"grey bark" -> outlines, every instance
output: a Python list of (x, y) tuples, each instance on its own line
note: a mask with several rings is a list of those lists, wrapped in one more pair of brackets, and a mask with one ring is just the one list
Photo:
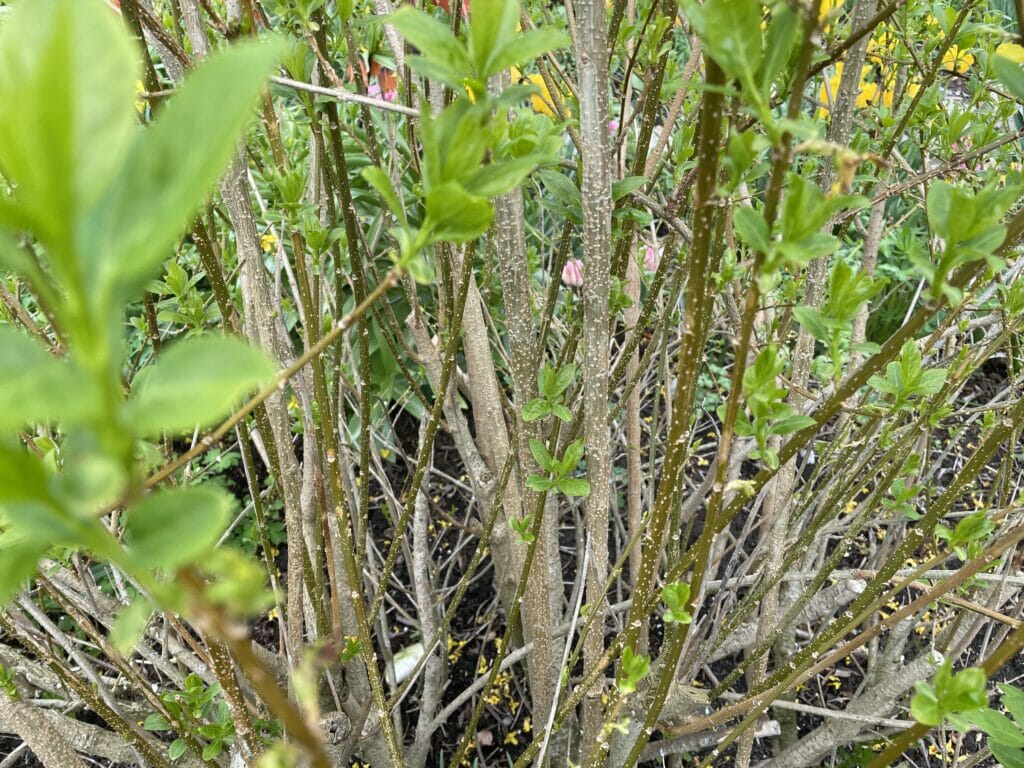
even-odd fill
[[(604, 0), (584, 0), (575, 4), (575, 37), (579, 95), (582, 168), (583, 305), (583, 377), (584, 433), (590, 494), (586, 502), (585, 528), (592, 554), (586, 580), (587, 603), (594, 622), (584, 641), (584, 669), (592, 669), (604, 652), (605, 601), (604, 585), (608, 572), (609, 480), (610, 468), (609, 397), (609, 369), (610, 321), (609, 304), (611, 269), (612, 156), (609, 136), (608, 71), (608, 43)], [(581, 739), (583, 763), (592, 749), (599, 749), (603, 722), (603, 678), (588, 692), (584, 700)]]

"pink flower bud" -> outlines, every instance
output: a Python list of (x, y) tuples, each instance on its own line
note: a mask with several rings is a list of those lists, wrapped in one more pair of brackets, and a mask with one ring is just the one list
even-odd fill
[(659, 251), (652, 247), (648, 246), (645, 249), (644, 258), (644, 262), (646, 269), (652, 272), (657, 271), (661, 257)]
[(619, 121), (616, 119), (612, 119), (608, 124), (608, 129), (610, 134), (614, 134), (618, 131), (619, 125)]
[(581, 259), (571, 259), (566, 262), (562, 272), (562, 281), (565, 285), (573, 287), (581, 287), (583, 284), (583, 263)]

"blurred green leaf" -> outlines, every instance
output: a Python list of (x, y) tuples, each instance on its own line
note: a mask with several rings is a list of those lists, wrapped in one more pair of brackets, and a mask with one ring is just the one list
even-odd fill
[(89, 392), (89, 388), (71, 368), (68, 362), (55, 358), (35, 339), (10, 327), (0, 327), (0, 371), (8, 372), (0, 389), (0, 432), (9, 432), (31, 424), (55, 420), (82, 410)]
[(209, 486), (154, 491), (129, 510), (126, 526), (126, 539), (130, 550), (138, 562), (146, 567), (170, 569), (196, 559), (210, 551), (227, 524), (232, 504), (230, 496), (223, 490)]
[(213, 335), (206, 335), (177, 342), (162, 353), (155, 363), (143, 369), (136, 377), (128, 404), (132, 423), (142, 436), (157, 435), (163, 431), (182, 432), (211, 425), (229, 413), (241, 400), (243, 396), (273, 379), (275, 370), (266, 353), (238, 338)]
[(85, 271), (76, 258), (76, 226), (97, 203), (123, 165), (136, 129), (134, 103), (139, 57), (118, 17), (100, 0), (39, 0), (15, 5), (0, 30), (0, 167), (17, 188), (16, 199), (42, 241), (46, 243), (58, 278), (76, 301), (84, 298)]
[[(284, 42), (276, 40), (253, 43), (238, 43), (212, 55), (191, 73), (150, 126), (133, 145), (125, 170), (101, 204), (96, 216), (91, 219), (91, 238), (103, 284), (110, 287), (122, 301), (135, 295), (153, 276), (236, 150), (240, 131), (252, 118), (252, 108), (265, 87), (268, 74), (285, 53)], [(114, 80), (130, 77), (122, 71)], [(129, 103), (129, 118), (134, 113)]]

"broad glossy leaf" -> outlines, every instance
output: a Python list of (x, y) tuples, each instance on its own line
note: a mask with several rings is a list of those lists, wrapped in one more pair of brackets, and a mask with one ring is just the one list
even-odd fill
[(241, 130), (252, 118), (252, 109), (272, 68), (284, 55), (285, 45), (276, 41), (238, 44), (210, 56), (188, 78), (132, 147), (126, 170), (91, 222), (90, 242), (95, 244), (97, 269), (103, 276), (101, 284), (114, 290), (119, 299), (131, 298), (152, 278), (235, 151)]
[(182, 432), (210, 425), (228, 414), (244, 396), (274, 378), (274, 367), (263, 351), (236, 337), (208, 335), (181, 341), (168, 348), (153, 365), (147, 367), (136, 377), (128, 404), (135, 427), (141, 435), (155, 435), (163, 431)]
[(211, 486), (178, 488), (153, 492), (132, 508), (128, 513), (126, 538), (130, 549), (139, 563), (148, 567), (169, 569), (200, 557), (212, 548), (228, 523), (232, 502), (225, 491)]

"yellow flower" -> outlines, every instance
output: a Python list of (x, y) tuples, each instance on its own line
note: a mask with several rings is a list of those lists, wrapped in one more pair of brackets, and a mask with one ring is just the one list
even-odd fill
[(881, 26), (869, 40), (867, 47), (867, 60), (872, 63), (882, 66), (886, 64), (886, 60), (892, 58), (899, 41), (888, 27)]
[(1024, 64), (1024, 46), (1014, 43), (1002, 43), (995, 49), (995, 54), (1011, 61), (1017, 64)]
[(270, 253), (273, 249), (277, 241), (276, 236), (271, 230), (260, 236), (260, 242), (262, 250), (266, 253)]
[(965, 74), (974, 63), (974, 57), (970, 52), (962, 51), (957, 45), (952, 45), (945, 53), (942, 60), (942, 68), (960, 74)]
[(832, 20), (837, 17), (844, 4), (845, 0), (821, 0), (819, 8), (819, 23), (824, 23), (824, 29), (828, 29)]
[[(551, 93), (544, 78), (539, 74), (524, 75), (516, 68), (511, 69), (513, 82), (525, 82), (536, 86), (540, 92), (531, 95), (531, 104), (534, 111), (548, 116), (554, 119), (559, 119), (553, 107), (553, 101)], [(567, 115), (571, 115), (566, 108)]]
[[(879, 84), (867, 81), (866, 76), (872, 71), (872, 67), (865, 65), (862, 70), (858, 93), (855, 103), (856, 108), (863, 109), (880, 103), (891, 109), (893, 102), (893, 92), (887, 88), (880, 88)], [(842, 62), (836, 64), (836, 73), (822, 84), (819, 94), (819, 100), (823, 105), (819, 112), (819, 116), (829, 111), (834, 104), (842, 77), (843, 65)]]
[(137, 99), (135, 102), (135, 109), (140, 114), (144, 114), (146, 107), (146, 102), (140, 97), (145, 91), (145, 86), (141, 80), (135, 80), (135, 92)]

